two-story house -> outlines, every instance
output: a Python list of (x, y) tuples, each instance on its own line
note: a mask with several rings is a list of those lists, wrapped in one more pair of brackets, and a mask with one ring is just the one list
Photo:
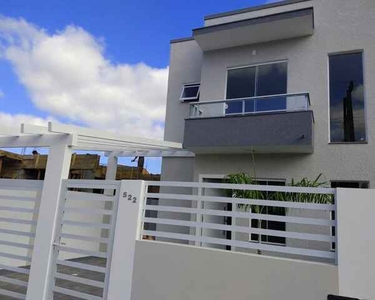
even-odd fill
[[(374, 142), (375, 126), (375, 87), (372, 83), (375, 79), (375, 0), (288, 0), (244, 9), (206, 16), (203, 27), (193, 29), (192, 36), (171, 41), (170, 63), (165, 130), (165, 140), (183, 143), (184, 148), (193, 152), (196, 157), (176, 158), (163, 158), (162, 169), (162, 180), (220, 182), (225, 175), (240, 172), (249, 173), (262, 185), (284, 185), (303, 178), (314, 180), (319, 175), (333, 187), (348, 187), (367, 188), (375, 182), (375, 146)], [(285, 224), (265, 224), (268, 229), (285, 230)], [(262, 237), (262, 242), (285, 243), (282, 239)], [(222, 209), (232, 209), (223, 205)]]
[(250, 174), (267, 184), (278, 184), (305, 177), (313, 180), (320, 174), (335, 187), (340, 186), (367, 187), (375, 182), (375, 147), (374, 143), (375, 123), (375, 87), (372, 83), (375, 79), (375, 2), (371, 0), (291, 0), (206, 16), (203, 27), (194, 29), (192, 36), (171, 41), (171, 49), (165, 129), (165, 140), (183, 143), (184, 148), (195, 153), (195, 158), (163, 158), (162, 180), (204, 180), (215, 179), (223, 175), (242, 171)]

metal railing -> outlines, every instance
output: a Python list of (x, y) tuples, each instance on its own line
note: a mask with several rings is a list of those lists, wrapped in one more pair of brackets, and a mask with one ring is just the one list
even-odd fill
[(213, 101), (195, 102), (190, 104), (190, 109), (189, 118), (204, 118), (221, 117), (237, 115), (242, 115), (263, 113), (272, 112), (298, 111), (303, 110), (308, 110), (310, 106), (310, 100), (309, 93), (295, 93), (293, 94), (284, 94), (264, 96), (231, 99), (229, 100), (221, 100)]
[[(144, 208), (143, 225), (141, 233), (143, 238), (194, 245), (200, 247), (204, 247), (250, 253), (261, 253), (292, 258), (300, 258), (335, 263), (336, 254), (333, 248), (336, 242), (336, 238), (332, 233), (337, 222), (331, 218), (332, 212), (336, 210), (334, 203), (335, 190), (328, 188), (313, 188), (226, 184), (220, 183), (174, 182), (147, 182)], [(233, 196), (233, 191), (252, 191), (255, 196), (250, 198), (237, 198)], [(147, 192), (149, 186), (160, 186), (160, 193)], [(155, 230), (145, 230), (145, 224), (155, 224)], [(157, 205), (149, 203), (151, 199), (158, 199)], [(150, 211), (158, 212), (156, 217), (150, 217)], [(274, 213), (270, 211), (278, 211), (282, 213)]]

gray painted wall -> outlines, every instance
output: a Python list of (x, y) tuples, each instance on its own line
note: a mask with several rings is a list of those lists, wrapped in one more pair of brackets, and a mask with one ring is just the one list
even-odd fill
[[(268, 153), (277, 153), (284, 152), (301, 153), (312, 152), (313, 148), (313, 115), (311, 111), (300, 111), (296, 112), (268, 113), (253, 115), (223, 117), (207, 118), (189, 119), (185, 121), (184, 148), (192, 151), (196, 153), (214, 153), (214, 151), (218, 151), (230, 153), (241, 151), (257, 150)], [(262, 128), (261, 134), (258, 130)]]
[(245, 254), (234, 253), (218, 250), (211, 250), (199, 248), (146, 241), (137, 241), (136, 245), (132, 294), (131, 300), (143, 300), (147, 299), (160, 300), (189, 300), (193, 299), (202, 300), (225, 300), (229, 299), (244, 300), (254, 299), (261, 300), (295, 300), (299, 299), (308, 300), (327, 299), (327, 294), (338, 294), (338, 271), (336, 266), (292, 260)]

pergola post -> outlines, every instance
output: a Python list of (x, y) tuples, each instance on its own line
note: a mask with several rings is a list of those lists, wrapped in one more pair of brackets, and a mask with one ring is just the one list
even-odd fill
[(49, 152), (44, 183), (41, 198), (38, 223), (36, 231), (36, 235), (29, 279), (29, 285), (26, 298), (28, 300), (44, 300), (51, 299), (50, 290), (51, 274), (50, 274), (53, 257), (53, 245), (55, 236), (57, 210), (59, 206), (60, 192), (63, 179), (68, 179), (72, 153), (72, 148), (65, 144), (58, 144), (50, 147)]
[(118, 162), (118, 158), (112, 151), (108, 156), (107, 168), (106, 173), (105, 179), (108, 180), (116, 180), (117, 168)]
[[(118, 161), (118, 157), (112, 152), (108, 155), (107, 168), (106, 173), (105, 180), (116, 180), (117, 170)], [(99, 251), (104, 252), (108, 251), (107, 250), (107, 244), (103, 243), (101, 243), (99, 247)], [(101, 233), (101, 237), (106, 238), (110, 235), (109, 234), (108, 229), (102, 229)], [(108, 210), (112, 209), (112, 202), (105, 202), (104, 205), (104, 209)], [(108, 224), (110, 221), (110, 216), (104, 214), (103, 219), (103, 223)], [(106, 195), (113, 195), (113, 190), (105, 190), (104, 193)]]

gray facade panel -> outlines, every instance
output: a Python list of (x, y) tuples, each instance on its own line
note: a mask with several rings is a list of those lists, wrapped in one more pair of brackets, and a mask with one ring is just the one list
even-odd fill
[[(280, 151), (284, 152), (288, 152), (284, 147), (290, 147), (290, 151), (294, 153), (302, 152), (311, 152), (313, 145), (313, 113), (310, 111), (299, 111), (297, 112), (288, 112), (241, 116), (195, 119), (189, 119), (185, 120), (185, 132), (183, 145), (187, 149), (203, 152), (205, 148), (222, 148), (222, 153), (227, 149), (232, 151), (244, 149), (263, 149), (263, 151), (276, 153)], [(299, 149), (300, 146), (304, 146)]]

